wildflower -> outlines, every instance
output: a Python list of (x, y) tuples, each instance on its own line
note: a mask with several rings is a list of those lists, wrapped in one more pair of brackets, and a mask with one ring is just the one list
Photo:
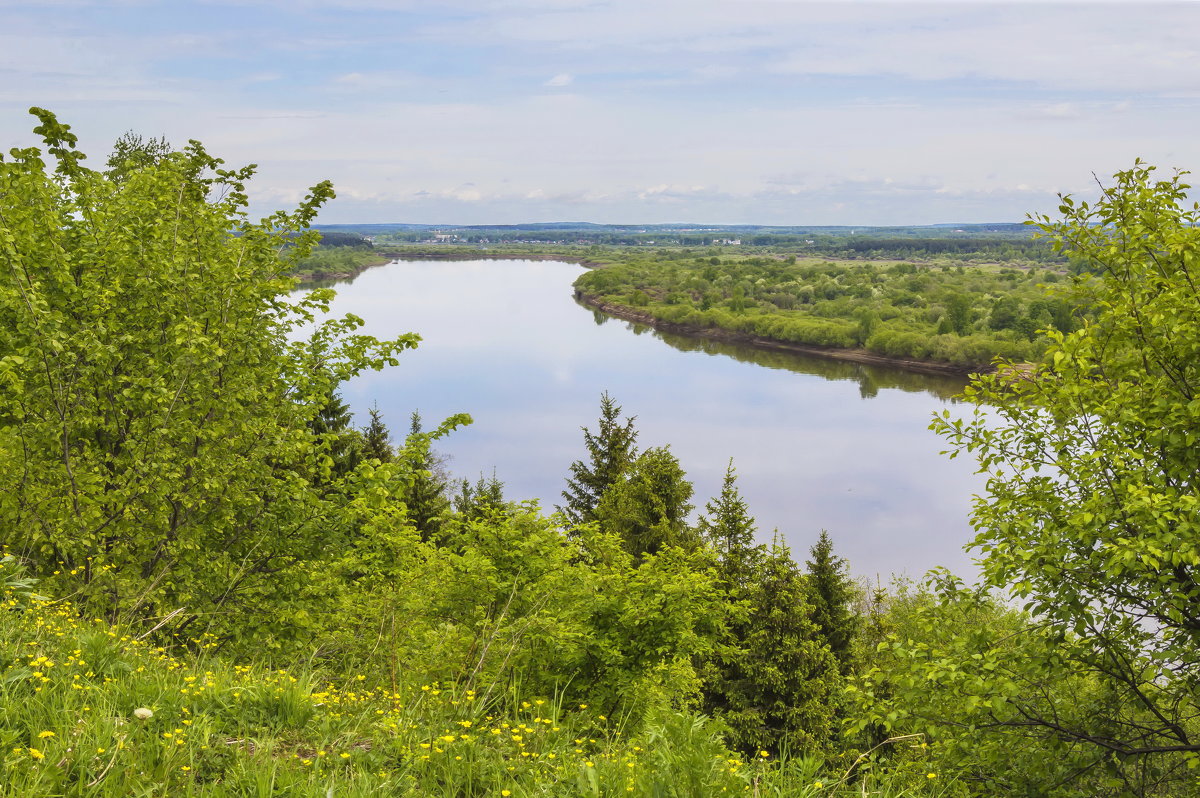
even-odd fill
[(815, 781), (817, 782), (814, 782), (814, 788), (818, 790), (822, 789), (823, 787), (823, 783), (819, 781)]
[(936, 773), (930, 772), (928, 773), (927, 774), (927, 778), (930, 779), (935, 779), (936, 777)]
[(54, 731), (43, 731), (38, 734), (38, 739), (44, 739), (56, 736)]
[(501, 796), (505, 797), (503, 798), (508, 798), (508, 796), (511, 796), (511, 791), (510, 791), (506, 789), (500, 791)]
[(28, 749), (29, 754), (33, 759), (40, 760), (44, 759), (44, 754), (39, 750), (32, 747)]
[(133, 710), (133, 716), (140, 720), (146, 720), (153, 717), (153, 712), (150, 708), (140, 707)]
[(759, 751), (759, 756), (763, 758), (768, 758), (770, 753), (764, 750)]

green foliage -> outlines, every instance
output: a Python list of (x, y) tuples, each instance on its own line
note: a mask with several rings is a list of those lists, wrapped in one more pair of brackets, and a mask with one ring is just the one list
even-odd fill
[(822, 530), (818, 541), (810, 550), (811, 559), (807, 561), (807, 584), (809, 588), (809, 599), (813, 608), (812, 618), (837, 661), (842, 673), (848, 673), (853, 663), (854, 641), (858, 630), (859, 618), (856, 609), (859, 593), (849, 571), (848, 561), (834, 554), (832, 540), (827, 531)]
[[(374, 673), (325, 671), (301, 664), (285, 670), (230, 663), (212, 655), (209, 641), (198, 641), (203, 653), (173, 655), (134, 637), (132, 629), (80, 619), (67, 602), (35, 602), (20, 612), (10, 611), (12, 594), (0, 591), (0, 768), (5, 798), (124, 798), (129, 795), (218, 796), (335, 795), (353, 798), (383, 795), (552, 797), (643, 795), (693, 798), (749, 792), (777, 796), (854, 796), (859, 786), (824, 768), (820, 759), (741, 758), (724, 747), (719, 725), (701, 716), (664, 707), (651, 710), (640, 724), (550, 695), (516, 689), (491, 697), (465, 686), (403, 679), (387, 684)], [(916, 791), (897, 781), (867, 777), (872, 796), (943, 796), (945, 783), (933, 780)]]
[(368, 426), (362, 429), (362, 457), (367, 458), (373, 458), (384, 464), (391, 462), (395, 457), (395, 450), (392, 443), (390, 432), (382, 420), (382, 414), (376, 405), (369, 409), (370, 421)]
[(655, 554), (670, 546), (694, 548), (698, 541), (695, 534), (686, 523), (693, 506), (690, 502), (693, 489), (678, 461), (667, 447), (654, 447), (643, 452), (629, 467), (628, 473), (604, 492), (595, 511), (595, 516), (601, 527), (618, 535), (629, 552), (634, 555)]
[(973, 318), (973, 304), (969, 297), (955, 292), (945, 301), (946, 316), (954, 333), (961, 336), (968, 335)]
[(1095, 205), (1062, 198), (1062, 220), (1039, 219), (1040, 228), (1064, 251), (1087, 263), (1096, 277), (1080, 283), (1097, 312), (1096, 320), (1069, 334), (1053, 333), (1045, 362), (1029, 372), (1011, 370), (976, 381), (966, 396), (989, 407), (963, 422), (942, 416), (933, 425), (959, 450), (974, 454), (989, 477), (987, 495), (976, 502), (973, 515), (987, 583), (1021, 598), (1039, 626), (1025, 635), (1050, 641), (1024, 653), (1016, 672), (1031, 672), (1068, 690), (1069, 694), (1019, 692), (1005, 697), (994, 724), (1008, 739), (1038, 735), (1054, 746), (1076, 749), (1130, 793), (1181, 795), (1194, 780), (1184, 770), (1200, 762), (1200, 708), (1193, 685), (1200, 676), (1200, 623), (1197, 614), (1200, 527), (1196, 478), (1199, 468), (1200, 303), (1197, 299), (1200, 209), (1188, 202), (1180, 175), (1160, 181), (1141, 163), (1121, 174)]
[(833, 263), (755, 256), (719, 260), (719, 267), (708, 261), (686, 261), (669, 252), (657, 258), (631, 250), (612, 253), (610, 263), (581, 275), (575, 285), (585, 298), (620, 305), (630, 305), (664, 323), (700, 330), (716, 329), (810, 347), (862, 348), (887, 357), (935, 361), (970, 368), (986, 367), (996, 355), (1019, 360), (1036, 360), (1045, 346), (1035, 333), (1041, 329), (1072, 330), (1078, 302), (1045, 296), (1037, 273), (983, 266), (968, 270), (944, 271), (908, 264)]
[[(927, 583), (915, 587), (899, 583), (885, 598), (881, 625), (868, 631), (867, 665), (851, 682), (848, 692), (854, 711), (848, 721), (852, 731), (882, 736), (921, 733), (938, 773), (954, 774), (977, 795), (1039, 795), (1080, 797), (1115, 794), (1175, 796), (1195, 795), (1185, 763), (1167, 755), (1144, 757), (1136, 768), (1096, 746), (1096, 740), (1115, 740), (1127, 729), (1154, 721), (1152, 714), (1136, 711), (1101, 673), (1072, 665), (1088, 642), (1064, 637), (1009, 606), (985, 589), (967, 587), (946, 573), (935, 573)], [(878, 763), (895, 771), (906, 768), (906, 752), (895, 751)], [(1063, 731), (1086, 728), (1097, 737), (1093, 740)]]
[(153, 166), (169, 156), (174, 151), (164, 137), (146, 139), (133, 131), (128, 131), (117, 138), (106, 164), (110, 168), (104, 174), (116, 183), (122, 181), (131, 173), (140, 169)]
[(717, 555), (717, 570), (729, 601), (729, 619), (722, 643), (703, 665), (704, 709), (730, 728), (730, 745), (753, 756), (763, 750), (797, 753), (821, 750), (831, 739), (833, 712), (840, 683), (837, 664), (813, 619), (808, 580), (792, 559), (789, 549), (777, 542), (769, 548), (755, 543), (755, 522), (736, 485), (736, 472), (729, 462), (720, 495), (708, 503), (697, 531)]
[(503, 494), (504, 484), (493, 471), (492, 477), (486, 479), (481, 475), (474, 485), (463, 478), (458, 493), (451, 499), (456, 513), (468, 520), (476, 520), (493, 515), (506, 513), (508, 508)]
[(746, 585), (765, 554), (763, 547), (755, 545), (756, 526), (747, 504), (741, 496), (736, 484), (736, 473), (731, 459), (727, 467), (720, 494), (706, 504), (705, 513), (699, 520), (697, 531), (701, 538), (718, 554), (720, 574), (727, 585), (736, 586)]
[(558, 508), (572, 523), (579, 524), (595, 520), (597, 506), (608, 489), (621, 480), (637, 457), (636, 440), (637, 434), (633, 425), (634, 417), (620, 421), (621, 408), (606, 391), (601, 398), (601, 414), (596, 434), (582, 427), (589, 462), (575, 461), (570, 466), (571, 476), (567, 481), (567, 489), (561, 493), (567, 504)]
[(811, 618), (807, 581), (786, 547), (777, 543), (759, 557), (745, 584), (728, 584), (729, 596), (745, 610), (731, 622), (726, 646), (709, 662), (705, 676), (705, 709), (730, 727), (730, 744), (752, 754), (762, 750), (793, 753), (822, 751), (831, 739), (834, 704), (841, 684), (836, 661)]
[(11, 611), (12, 593), (0, 591), (0, 765), (6, 798), (151, 796), (310, 795), (561, 796), (635, 794), (698, 796), (741, 791), (754, 779), (774, 779), (775, 763), (741, 762), (724, 747), (716, 727), (708, 720), (667, 709), (655, 710), (634, 729), (599, 708), (564, 702), (563, 697), (529, 691), (487, 695), (465, 686), (402, 679), (385, 685), (376, 673), (324, 672), (305, 665), (283, 670), (228, 663), (211, 656), (211, 640), (197, 640), (200, 655), (173, 655), (132, 635), (129, 629), (80, 619), (67, 602), (35, 602), (20, 612)]
[(307, 278), (334, 278), (354, 275), (371, 266), (379, 265), (389, 261), (388, 257), (382, 255), (367, 247), (342, 245), (335, 243), (322, 243), (313, 247), (310, 252), (295, 262), (292, 273)]
[(603, 706), (610, 712), (643, 713), (649, 706), (685, 703), (699, 690), (691, 659), (709, 653), (724, 621), (724, 598), (703, 557), (673, 549), (634, 559), (615, 536), (585, 527), (569, 538), (552, 521), (512, 504), (503, 514), (491, 513), (472, 519), (455, 515), (444, 519), (437, 545), (421, 542), (413, 530), (369, 529), (329, 577), (336, 584), (353, 583), (353, 588), (339, 591), (343, 605), (331, 606), (324, 655), (348, 667), (363, 668), (382, 662), (395, 673), (422, 680), (454, 681), (491, 696), (515, 683), (523, 690), (562, 696), (569, 700)]
[(139, 164), (122, 161), (120, 180), (84, 168), (72, 134), (47, 111), (33, 108), (54, 167), (34, 148), (15, 150), (0, 165), (0, 483), (0, 540), (56, 589), (69, 590), (109, 617), (156, 618), (174, 612), (177, 625), (233, 629), (246, 641), (272, 616), (273, 597), (303, 579), (301, 563), (321, 557), (344, 528), (334, 517), (339, 499), (312, 490), (313, 479), (329, 479), (334, 463), (328, 448), (309, 428), (336, 383), (365, 369), (394, 364), (400, 350), (416, 345), (415, 335), (384, 342), (353, 333), (362, 322), (352, 317), (322, 323), (308, 341), (289, 343), (288, 334), (326, 308), (330, 293), (317, 291), (295, 304), (288, 301), (290, 264), (278, 254), (290, 242), (289, 258), (302, 256), (312, 240), (301, 232), (333, 190), (320, 183), (295, 213), (278, 213), (256, 224), (247, 219), (245, 185), (254, 168), (225, 169), (197, 143)]
[(449, 479), (444, 468), (445, 458), (432, 449), (433, 441), (447, 434), (452, 427), (444, 427), (432, 433), (424, 433), (419, 412), (413, 411), (410, 420), (410, 432), (405, 444), (403, 462), (407, 469), (408, 479), (401, 496), (407, 508), (408, 519), (426, 540), (436, 536), (445, 514), (450, 510), (451, 504), (448, 494)]
[(23, 607), (35, 600), (45, 600), (45, 598), (34, 592), (37, 583), (36, 579), (29, 576), (25, 567), (17, 558), (5, 552), (0, 555), (0, 594), (9, 598), (10, 607)]
[(331, 461), (327, 472), (323, 471), (317, 480), (323, 484), (342, 480), (357, 467), (363, 456), (363, 435), (349, 425), (353, 416), (349, 407), (332, 387), (318, 406), (316, 413), (309, 422), (309, 428), (318, 439), (318, 445), (323, 447)]

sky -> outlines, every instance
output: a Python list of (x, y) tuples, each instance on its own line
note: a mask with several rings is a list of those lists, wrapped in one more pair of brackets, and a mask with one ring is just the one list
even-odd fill
[(1140, 158), (1163, 169), (1200, 167), (1200, 3), (803, 2), (796, 0), (80, 0), (0, 1), (0, 149), (34, 144), (29, 106), (47, 107), (72, 126), (95, 167), (123, 131), (164, 137), (177, 146), (196, 138), (231, 164), (259, 164), (251, 193), (256, 214), (294, 205), (319, 180), (332, 179), (339, 196), (322, 210), (319, 223), (503, 224), (557, 221), (797, 225), (900, 225), (1019, 221), (1031, 213), (1054, 213), (1059, 192), (1093, 196), (1100, 181)]

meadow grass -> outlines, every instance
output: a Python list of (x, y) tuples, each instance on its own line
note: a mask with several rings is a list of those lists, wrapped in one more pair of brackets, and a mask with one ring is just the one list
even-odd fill
[(819, 758), (740, 757), (725, 748), (716, 724), (703, 716), (668, 710), (652, 713), (635, 729), (580, 705), (565, 706), (553, 696), (484, 698), (475, 691), (444, 684), (383, 685), (370, 674), (334, 675), (310, 664), (284, 670), (224, 661), (209, 641), (191, 639), (169, 649), (99, 619), (81, 618), (70, 603), (36, 596), (30, 584), (16, 577), (8, 558), (8, 578), (0, 581), (0, 782), (7, 798), (62, 796), (344, 796), (417, 795), (440, 796), (691, 796), (946, 795), (954, 785), (936, 781), (851, 779), (825, 773)]

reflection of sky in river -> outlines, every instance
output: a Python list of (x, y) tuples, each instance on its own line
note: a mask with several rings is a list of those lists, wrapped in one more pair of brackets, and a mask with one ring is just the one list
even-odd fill
[(967, 519), (971, 493), (984, 487), (968, 459), (941, 456), (944, 442), (927, 429), (931, 413), (943, 407), (947, 381), (929, 380), (929, 391), (885, 387), (898, 381), (910, 389), (922, 383), (920, 377), (874, 372), (874, 382), (883, 386), (873, 398), (864, 399), (858, 381), (805, 374), (801, 360), (789, 370), (696, 351), (680, 351), (649, 332), (638, 335), (619, 319), (597, 325), (591, 311), (572, 302), (570, 284), (579, 267), (550, 262), (488, 261), (474, 262), (399, 263), (366, 272), (350, 284), (338, 285), (334, 313), (352, 312), (366, 319), (365, 332), (382, 337), (415, 330), (425, 340), (394, 369), (357, 378), (342, 391), (361, 425), (374, 401), (398, 439), (407, 431), (409, 412), (419, 408), (428, 429), (452, 412), (469, 412), (476, 422), (439, 444), (456, 475), (473, 479), (495, 468), (510, 498), (538, 498), (547, 509), (558, 500), (570, 462), (584, 455), (580, 426), (595, 426), (600, 393), (607, 389), (637, 422), (641, 447), (669, 443), (696, 486), (698, 507), (718, 491), (728, 458), (733, 456), (742, 490), (766, 540), (777, 527), (802, 561), (821, 528), (828, 529), (858, 575), (918, 574), (938, 564), (966, 573), (969, 559), (960, 547), (972, 536)]

